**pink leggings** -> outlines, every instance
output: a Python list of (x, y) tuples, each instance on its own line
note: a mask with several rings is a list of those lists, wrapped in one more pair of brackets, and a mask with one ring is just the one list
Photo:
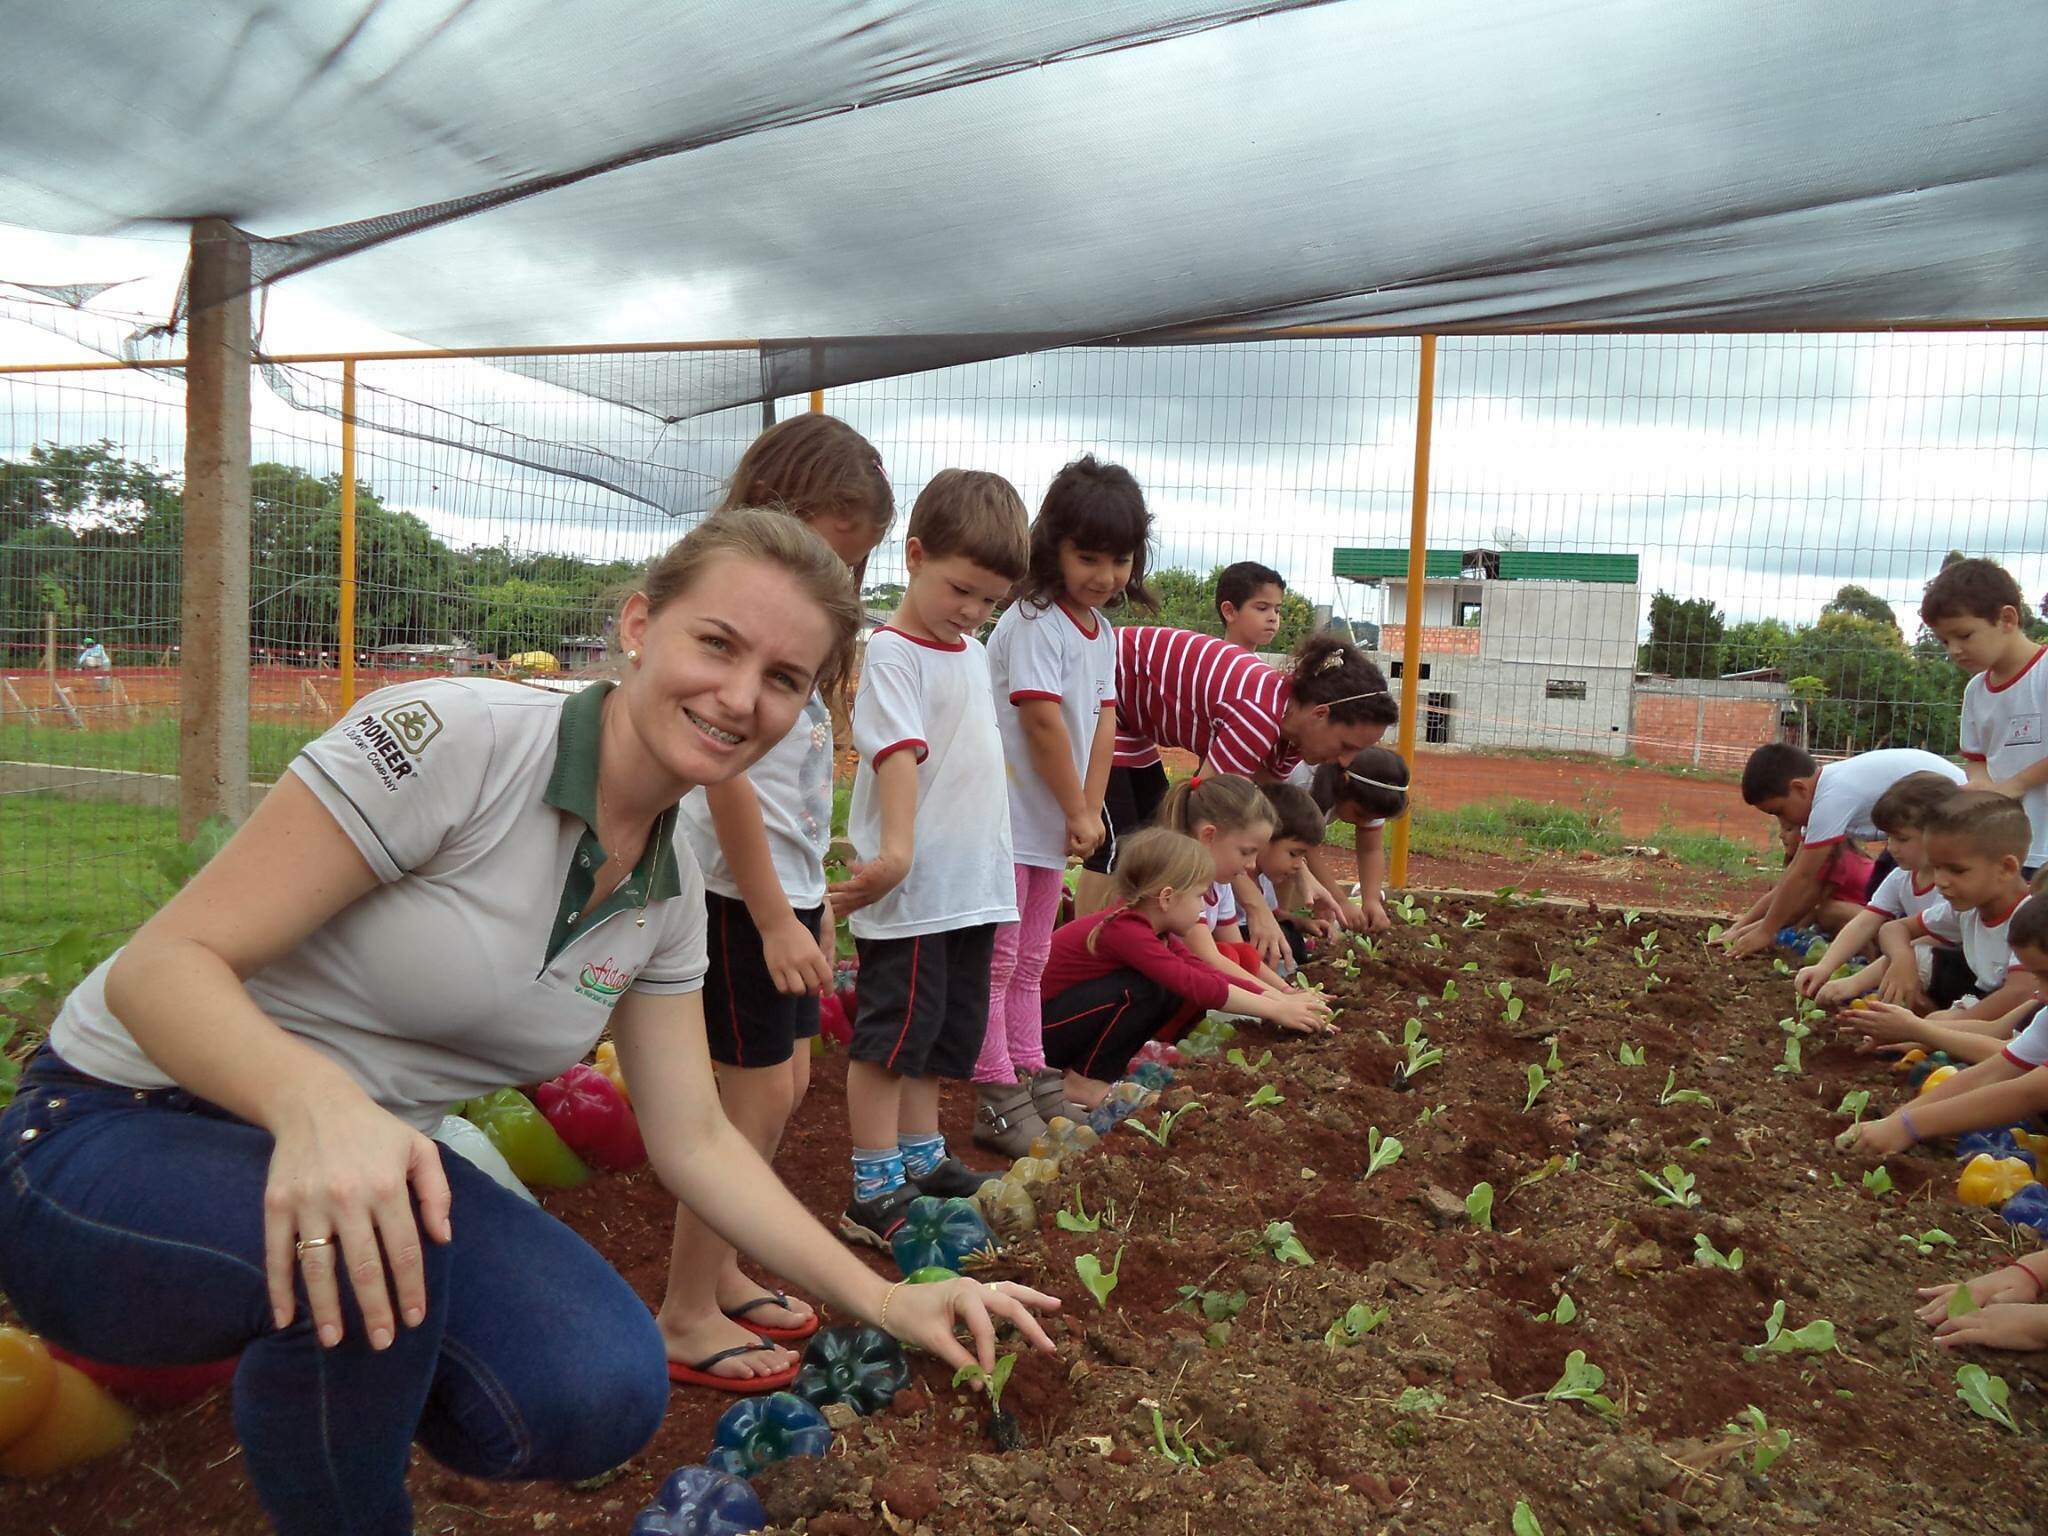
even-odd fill
[(1041, 1011), (1041, 985), (1063, 886), (1062, 870), (1019, 864), (1014, 865), (1019, 922), (997, 928), (991, 964), (988, 1022), (973, 1079), (976, 1083), (1011, 1084), (1022, 1073), (1045, 1068)]

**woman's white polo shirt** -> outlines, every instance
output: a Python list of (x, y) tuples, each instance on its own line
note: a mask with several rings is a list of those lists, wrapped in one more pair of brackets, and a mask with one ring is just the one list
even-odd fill
[[(605, 854), (595, 832), (598, 746), (606, 684), (566, 696), (491, 679), (449, 679), (396, 686), (369, 696), (290, 764), (333, 816), (383, 883), (322, 926), (291, 954), (247, 978), (248, 992), (271, 1020), (341, 1063), (376, 1102), (425, 1131), (454, 1103), (504, 1086), (549, 1079), (588, 1053), (624, 992), (679, 993), (700, 989), (707, 965), (703, 883), (672, 809), (658, 821), (638, 867), (603, 904), (582, 915)], [(171, 1086), (105, 1005), (108, 961), (76, 989), (52, 1026), (51, 1044), (72, 1067), (106, 1080), (141, 1089)]]

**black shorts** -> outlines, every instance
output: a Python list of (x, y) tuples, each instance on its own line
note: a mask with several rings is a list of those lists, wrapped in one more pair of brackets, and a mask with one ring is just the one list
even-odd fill
[(1172, 1022), (1190, 1004), (1134, 969), (1120, 969), (1078, 984), (1043, 1002), (1045, 1056), (1047, 1065), (1073, 1071), (1084, 1077), (1105, 1081), (1123, 1076), (1143, 1043)]
[(1083, 868), (1096, 873), (1114, 873), (1117, 848), (1121, 840), (1151, 823), (1170, 786), (1163, 762), (1147, 766), (1135, 768), (1113, 767), (1107, 782), (1103, 813), (1106, 830), (1104, 839), (1084, 863)]
[(1309, 941), (1306, 933), (1293, 919), (1281, 918), (1277, 924), (1287, 942), (1295, 965), (1300, 966), (1307, 964), (1309, 959)]
[(988, 1020), (991, 963), (996, 924), (903, 938), (857, 940), (856, 1010), (849, 1055), (907, 1078), (969, 1079), (977, 1062)]
[[(820, 1032), (820, 999), (814, 994), (791, 996), (778, 990), (766, 965), (762, 937), (744, 902), (706, 891), (708, 966), (703, 994), (707, 1042), (712, 1060), (724, 1065), (747, 1068), (774, 1066), (790, 1059), (797, 1042)], [(798, 909), (794, 915), (813, 933), (818, 929), (823, 908)]]
[(1960, 947), (1938, 944), (1932, 950), (1930, 977), (1926, 990), (1929, 997), (1939, 1009), (1951, 1008), (1977, 989), (1977, 979), (1969, 962)]
[(1888, 848), (1881, 850), (1873, 864), (1873, 869), (1867, 882), (1864, 898), (1866, 903), (1872, 899), (1883, 882), (1897, 867), (1896, 863)]

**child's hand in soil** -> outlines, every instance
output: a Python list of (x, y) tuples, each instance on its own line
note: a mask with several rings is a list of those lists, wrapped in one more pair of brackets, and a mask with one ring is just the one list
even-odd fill
[(1818, 964), (1812, 964), (1801, 968), (1795, 975), (1795, 990), (1802, 996), (1817, 1000), (1824, 1000), (1831, 973)]
[(2048, 1350), (2048, 1305), (2007, 1302), (1984, 1307), (1958, 1318), (1945, 1318), (1936, 1329), (1937, 1342), (1948, 1348), (1974, 1347), (2029, 1352)]
[(1277, 996), (1271, 1022), (1283, 1029), (1302, 1033), (1319, 1032), (1326, 1033), (1334, 1031), (1336, 1025), (1328, 1020), (1329, 1006), (1326, 1000), (1314, 993), (1295, 993)]
[(1883, 1119), (1853, 1125), (1842, 1132), (1836, 1139), (1836, 1147), (1843, 1151), (1873, 1158), (1881, 1158), (1905, 1151), (1915, 1143), (1898, 1114)]
[[(2016, 1265), (2008, 1265), (1965, 1282), (1972, 1298), (1982, 1308), (2007, 1303), (2035, 1303), (2041, 1292)], [(1919, 1288), (1915, 1294), (1926, 1299), (1926, 1304), (1917, 1309), (1916, 1316), (1924, 1322), (1937, 1325), (1947, 1320), (1949, 1301), (1958, 1287), (1954, 1282), (1933, 1287)]]
[(1881, 1042), (1908, 1042), (1916, 1039), (1924, 1020), (1909, 1008), (1887, 1002), (1871, 1002), (1866, 1008), (1837, 1014), (1838, 1021), (1858, 1030)]
[(1876, 999), (1885, 1003), (1904, 1007), (1918, 1013), (1932, 1008), (1932, 1001), (1922, 988), (1916, 975), (1908, 969), (1889, 964), (1877, 990)]
[(1766, 930), (1760, 922), (1742, 923), (1724, 935), (1723, 941), (1732, 957), (1743, 957), (1764, 952), (1772, 946), (1775, 936)]
[(1842, 978), (1830, 981), (1820, 988), (1814, 1000), (1821, 1007), (1832, 1010), (1838, 1008), (1854, 1000), (1852, 985), (1854, 978)]

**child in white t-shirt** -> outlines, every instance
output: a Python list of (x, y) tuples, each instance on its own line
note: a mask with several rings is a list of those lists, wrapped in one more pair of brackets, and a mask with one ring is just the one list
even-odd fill
[(1114, 634), (1102, 610), (1126, 596), (1151, 607), (1143, 582), (1151, 521), (1141, 491), (1128, 471), (1084, 455), (1055, 475), (1031, 528), (1029, 570), (987, 644), (989, 670), (1005, 759), (1018, 921), (997, 929), (991, 968), (988, 1024), (974, 1072), (977, 1101), (972, 1139), (1013, 1158), (1023, 1156), (1053, 1115), (1065, 1112), (1064, 1073), (1045, 1064), (1040, 990), (1069, 858), (1086, 859), (1109, 832), (1102, 808), (1115, 740), (1116, 652)]
[(1352, 827), (1357, 896), (1355, 902), (1344, 899), (1337, 872), (1334, 846), (1326, 843), (1308, 853), (1308, 866), (1315, 878), (1336, 897), (1341, 926), (1352, 931), (1378, 931), (1392, 926), (1384, 901), (1385, 854), (1384, 841), (1386, 824), (1408, 813), (1410, 770), (1398, 752), (1388, 747), (1373, 746), (1362, 749), (1343, 762), (1322, 764), (1314, 770), (1310, 790), (1328, 821), (1345, 821)]
[[(1735, 956), (1764, 952), (1774, 943), (1778, 933), (1814, 908), (1827, 895), (1825, 875), (1838, 845), (1846, 838), (1869, 838), (1879, 834), (1871, 815), (1878, 799), (1904, 776), (1917, 772), (1938, 772), (1960, 786), (1965, 776), (1961, 769), (1933, 753), (1907, 748), (1875, 750), (1822, 766), (1806, 749), (1775, 741), (1754, 750), (1745, 766), (1740, 789), (1745, 803), (1777, 819), (1782, 828), (1800, 834), (1801, 846), (1780, 876), (1762, 913), (1740, 913), (1723, 940)], [(1865, 898), (1891, 869), (1890, 858), (1879, 859)]]
[(848, 826), (858, 859), (850, 879), (830, 892), (836, 910), (847, 912), (858, 950), (857, 1001), (846, 1084), (855, 1190), (839, 1227), (847, 1239), (886, 1248), (913, 1197), (971, 1195), (985, 1179), (949, 1155), (939, 1125), (940, 1081), (971, 1077), (987, 1027), (991, 960), (996, 928), (1017, 918), (1008, 803), (992, 789), (1003, 780), (1004, 760), (986, 653), (974, 634), (1027, 568), (1028, 535), (1024, 505), (1008, 481), (987, 472), (948, 469), (934, 476), (913, 507), (905, 548), (909, 581), (896, 614), (868, 640), (852, 718), (859, 759)]
[(1290, 782), (1261, 786), (1274, 820), (1273, 831), (1255, 864), (1260, 891), (1270, 909), (1278, 918), (1289, 947), (1288, 963), (1276, 968), (1282, 976), (1291, 974), (1308, 960), (1309, 936), (1293, 914), (1311, 906), (1320, 889), (1309, 870), (1308, 861), (1325, 839), (1324, 813), (1308, 791)]
[[(1937, 886), (1926, 870), (1925, 831), (1940, 807), (1957, 789), (1944, 774), (1909, 773), (1877, 800), (1871, 818), (1886, 837), (1886, 850), (1896, 867), (1882, 879), (1856, 916), (1842, 926), (1822, 958), (1797, 972), (1795, 989), (1829, 1009), (1876, 990), (1885, 1001), (1926, 1012), (1938, 1005), (1929, 999), (1936, 992), (1945, 992), (1939, 1007), (1955, 1002), (1970, 985), (1966, 968), (1957, 976), (1935, 977), (1931, 957), (1941, 942), (1930, 938), (1915, 946), (1916, 966), (1894, 968), (1877, 948), (1878, 932), (1888, 920), (1919, 916), (1940, 900)], [(1874, 960), (1852, 975), (1837, 978), (1835, 972), (1854, 957), (1875, 954)]]
[[(709, 963), (704, 990), (705, 1034), (727, 1116), (769, 1161), (809, 1084), (810, 1038), (819, 1031), (819, 993), (831, 984), (835, 938), (823, 864), (831, 835), (834, 759), (832, 714), (825, 699), (814, 693), (788, 733), (743, 775), (686, 795), (679, 808), (678, 824), (704, 874)], [(768, 1390), (794, 1380), (799, 1360), (787, 1346), (815, 1333), (819, 1316), (808, 1305), (744, 1275), (732, 1246), (679, 1204), (666, 1293), (656, 1315), (669, 1353), (671, 1380), (728, 1391)], [(781, 509), (804, 522), (851, 568), (858, 570), (894, 520), (894, 496), (875, 448), (854, 429), (829, 415), (806, 413), (776, 424), (749, 445), (735, 471), (723, 504)]]
[(1970, 781), (2020, 800), (2028, 815), (2032, 835), (2024, 866), (2030, 877), (2048, 861), (2048, 674), (2041, 658), (2048, 649), (2028, 636), (2025, 625), (2030, 612), (2014, 578), (1989, 560), (1966, 559), (1948, 566), (1926, 587), (1920, 611), (1922, 620), (1944, 645), (1951, 660), (1972, 674), (1964, 694), (1959, 735)]

